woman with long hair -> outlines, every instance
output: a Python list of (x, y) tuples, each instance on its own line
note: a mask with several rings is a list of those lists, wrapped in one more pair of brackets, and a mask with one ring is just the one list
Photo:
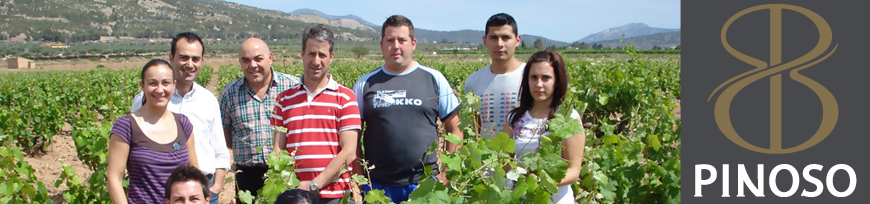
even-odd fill
[[(524, 68), (523, 76), (520, 88), (520, 105), (508, 114), (504, 126), (504, 132), (509, 134), (515, 141), (515, 156), (519, 161), (526, 153), (537, 152), (541, 137), (552, 133), (546, 128), (548, 120), (554, 118), (554, 114), (563, 101), (567, 91), (567, 75), (564, 61), (560, 55), (554, 51), (541, 51), (532, 55)], [(581, 132), (574, 135), (567, 139), (562, 140), (562, 157), (569, 163), (565, 178), (557, 183), (559, 189), (557, 193), (551, 196), (553, 203), (574, 203), (574, 196), (570, 184), (577, 182), (580, 174), (585, 138), (585, 134)], [(580, 121), (580, 117), (576, 110), (572, 110), (571, 117)]]
[[(170, 112), (167, 108), (169, 102), (175, 89), (174, 73), (167, 61), (160, 59), (155, 59), (150, 61), (141, 69), (139, 85), (144, 94), (142, 108), (130, 114), (121, 117), (114, 122), (110, 137), (108, 155), (107, 186), (113, 203), (165, 203), (165, 182), (175, 168), (186, 165), (198, 166), (195, 155), (192, 126), (187, 117), (183, 115)], [(125, 194), (122, 184), (125, 169), (129, 178), (129, 183)]]

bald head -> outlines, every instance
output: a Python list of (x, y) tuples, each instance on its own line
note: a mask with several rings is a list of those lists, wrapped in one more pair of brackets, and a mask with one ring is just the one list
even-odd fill
[(239, 61), (246, 78), (249, 83), (260, 84), (268, 83), (271, 79), (272, 68), (271, 67), (273, 56), (265, 42), (258, 38), (250, 38), (245, 40), (240, 47), (239, 54)]
[(246, 40), (245, 40), (240, 47), (240, 54), (246, 51), (250, 51), (262, 49), (263, 52), (268, 53), (270, 52), (266, 42), (261, 39), (257, 38), (250, 38)]

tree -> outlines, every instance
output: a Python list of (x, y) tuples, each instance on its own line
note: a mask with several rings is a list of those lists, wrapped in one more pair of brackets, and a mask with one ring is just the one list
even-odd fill
[(584, 42), (582, 42), (576, 41), (572, 43), (571, 46), (572, 47), (576, 49), (589, 49), (589, 45)]
[(579, 48), (580, 44), (579, 41), (574, 41), (576, 42), (573, 42), (570, 46), (574, 48)]
[(359, 58), (363, 55), (367, 55), (369, 51), (370, 50), (366, 49), (363, 45), (357, 45), (351, 48), (351, 52), (352, 52), (357, 55), (357, 58)]
[(527, 48), (526, 43), (525, 45), (525, 41), (522, 41), (521, 44), (521, 48), (522, 50), (526, 50)]
[(681, 45), (677, 45), (674, 49), (675, 50), (680, 50)]
[(539, 38), (534, 41), (534, 47), (535, 49), (539, 49), (539, 50), (544, 48), (543, 41)]
[(599, 43), (593, 43), (592, 48), (595, 50), (601, 50), (603, 47), (603, 45)]

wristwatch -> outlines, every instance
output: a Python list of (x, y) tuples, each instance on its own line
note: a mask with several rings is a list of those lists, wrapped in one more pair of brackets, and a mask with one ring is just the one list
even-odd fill
[(311, 191), (315, 191), (315, 192), (319, 190), (319, 188), (317, 184), (312, 180), (310, 183), (310, 189)]

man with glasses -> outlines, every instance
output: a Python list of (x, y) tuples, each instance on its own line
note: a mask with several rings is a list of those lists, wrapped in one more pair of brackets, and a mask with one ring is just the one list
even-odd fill
[[(188, 31), (177, 35), (172, 41), (169, 61), (173, 69), (176, 82), (176, 89), (168, 105), (170, 111), (183, 114), (189, 118), (192, 125), (195, 139), (195, 147), (199, 165), (198, 167), (209, 180), (208, 187), (212, 204), (217, 204), (219, 195), (223, 187), (226, 170), (230, 168), (230, 157), (224, 137), (224, 130), (222, 125), (220, 112), (216, 98), (213, 93), (194, 81), (200, 73), (204, 60), (204, 47), (201, 37)], [(138, 110), (143, 104), (143, 93), (139, 92), (133, 100), (131, 112)]]

